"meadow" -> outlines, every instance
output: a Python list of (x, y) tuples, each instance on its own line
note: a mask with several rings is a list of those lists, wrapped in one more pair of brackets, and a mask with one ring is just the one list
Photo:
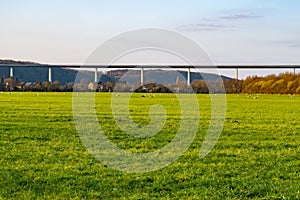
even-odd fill
[[(210, 100), (208, 95), (197, 95), (200, 111), (200, 122), (197, 135), (189, 149), (177, 160), (172, 164), (158, 171), (143, 173), (127, 173), (115, 170), (96, 160), (84, 146), (75, 128), (72, 113), (72, 93), (9, 93), (5, 92), (0, 94), (0, 199), (143, 199), (300, 199), (300, 96), (276, 95), (227, 95), (227, 110), (224, 128), (216, 146), (204, 159), (200, 159), (198, 155), (210, 121)], [(118, 146), (133, 152), (148, 152), (163, 147), (175, 136), (180, 118), (179, 106), (173, 94), (165, 94), (142, 97), (142, 93), (132, 96), (130, 112), (132, 119), (142, 126), (147, 125), (150, 119), (148, 113), (150, 105), (159, 103), (164, 106), (168, 114), (167, 121), (163, 130), (153, 138), (141, 139), (133, 138), (125, 134), (117, 127), (110, 109), (111, 93), (96, 93), (96, 106), (99, 123), (107, 133), (107, 137)]]

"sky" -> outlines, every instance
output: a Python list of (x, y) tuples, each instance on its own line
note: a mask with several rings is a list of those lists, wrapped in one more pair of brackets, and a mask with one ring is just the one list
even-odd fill
[[(9, 0), (5, 1), (0, 0), (1, 11), (0, 16), (0, 58), (5, 59), (25, 60), (53, 64), (82, 64), (94, 49), (117, 34), (136, 29), (149, 27), (173, 30), (185, 35), (203, 47), (215, 64), (227, 64), (231, 65), (246, 64), (300, 64), (300, 1), (294, 0), (192, 0), (185, 1), (179, 0), (130, 0), (122, 1), (113, 0), (107, 1), (97, 0)], [(252, 74), (260, 75), (280, 72), (283, 70), (239, 70), (242, 78)], [(221, 70), (225, 75), (234, 76), (234, 70)]]

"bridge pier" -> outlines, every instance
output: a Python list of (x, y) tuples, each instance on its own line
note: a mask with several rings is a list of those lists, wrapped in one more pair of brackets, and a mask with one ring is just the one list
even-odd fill
[(95, 68), (94, 78), (94, 82), (98, 82), (98, 68)]
[(14, 71), (13, 67), (10, 67), (10, 77), (13, 77), (14, 75)]
[(52, 82), (52, 69), (50, 66), (48, 69), (48, 81), (51, 82)]
[(235, 68), (235, 79), (238, 80), (239, 76), (239, 69), (237, 68)]
[(293, 68), (293, 75), (296, 75), (296, 68)]
[(141, 68), (141, 82), (140, 80), (142, 86), (144, 83), (144, 70), (145, 69)]
[(188, 68), (187, 77), (187, 85), (190, 86), (191, 80), (190, 72), (190, 68)]

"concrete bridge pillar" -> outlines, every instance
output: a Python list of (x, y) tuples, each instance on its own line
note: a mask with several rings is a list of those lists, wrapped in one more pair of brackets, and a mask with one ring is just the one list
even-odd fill
[(52, 69), (50, 66), (48, 69), (48, 81), (51, 82), (52, 82)]
[(95, 68), (94, 78), (94, 82), (98, 82), (98, 68)]
[(191, 77), (190, 74), (191, 76), (190, 68), (188, 68), (187, 79), (187, 85), (190, 86), (191, 81)]
[(10, 67), (10, 77), (13, 77), (14, 75), (14, 71), (13, 67)]
[(239, 75), (239, 69), (237, 68), (235, 68), (235, 79), (237, 79), (238, 81)]
[(141, 68), (141, 82), (140, 80), (142, 86), (144, 83), (144, 70), (145, 69)]

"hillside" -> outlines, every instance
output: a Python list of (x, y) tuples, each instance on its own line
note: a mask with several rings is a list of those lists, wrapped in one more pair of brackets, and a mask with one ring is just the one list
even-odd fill
[[(162, 70), (156, 69), (158, 70), (145, 70), (144, 75), (144, 81), (147, 82), (168, 83), (172, 84), (176, 82), (178, 76), (180, 81), (184, 81), (184, 79), (187, 79), (187, 71), (172, 71)], [(31, 67), (26, 66), (22, 67), (16, 67), (14, 70), (14, 77), (24, 82), (43, 82), (48, 80), (48, 69), (44, 67)], [(120, 79), (129, 83), (134, 84), (140, 81), (140, 70), (129, 70), (123, 69), (121, 70), (111, 70), (104, 74), (99, 71), (98, 77), (102, 76), (101, 77), (100, 82), (115, 82)], [(74, 82), (77, 74), (77, 70), (62, 68), (56, 68), (58, 67), (52, 69), (52, 77), (53, 81), (58, 80), (61, 84), (65, 84), (69, 82)], [(215, 80), (220, 77), (214, 74), (200, 73), (191, 72), (191, 82), (196, 79), (198, 80), (202, 80), (204, 75), (208, 80)], [(21, 65), (36, 64), (40, 64), (26, 61), (2, 60), (0, 58), (0, 64), (16, 64)], [(0, 67), (0, 77), (6, 78), (9, 77), (9, 66)], [(80, 73), (88, 80), (93, 80), (94, 72), (89, 71), (85, 71)], [(223, 79), (230, 79), (230, 78), (222, 76)]]
[(36, 62), (26, 61), (17, 61), (9, 59), (0, 59), (0, 64), (21, 64), (19, 65), (25, 64), (23, 65), (30, 64), (40, 64)]
[[(154, 69), (156, 70), (144, 70), (144, 82), (154, 82), (164, 84), (164, 83), (173, 84), (176, 82), (177, 78), (180, 79), (177, 81), (186, 81), (187, 79), (187, 72), (185, 71), (163, 70), (159, 69)], [(114, 70), (108, 72), (107, 75), (115, 78), (122, 81), (127, 80), (125, 81), (131, 84), (134, 84), (140, 81), (140, 70)], [(213, 80), (213, 81), (219, 78), (219, 76), (215, 74), (201, 73), (191, 72), (191, 82), (194, 80), (203, 80), (204, 75), (206, 80)], [(230, 80), (231, 78), (223, 76), (221, 77), (226, 80)]]
[[(18, 67), (14, 68), (14, 77), (24, 82), (43, 82), (48, 80), (48, 69), (45, 67), (31, 67), (26, 66), (22, 67)], [(53, 81), (58, 80), (61, 84), (65, 84), (70, 82), (74, 82), (75, 79), (77, 74), (77, 70), (61, 68), (52, 68), (52, 75)], [(1, 60), (0, 58), (0, 64), (7, 64), (28, 65), (39, 65), (39, 63), (38, 63), (27, 61)], [(0, 67), (0, 77), (3, 78), (8, 78), (9, 76), (10, 67)], [(117, 80), (113, 78), (105, 75), (103, 75), (100, 81), (104, 82), (111, 81), (115, 81)], [(84, 71), (84, 76), (88, 79), (94, 80), (93, 79), (94, 76), (93, 72), (86, 71), (85, 73)]]

